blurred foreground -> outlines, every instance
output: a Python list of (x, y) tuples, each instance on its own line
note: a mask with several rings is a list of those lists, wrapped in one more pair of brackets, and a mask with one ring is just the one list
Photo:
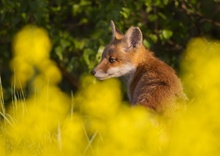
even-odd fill
[[(1, 110), (2, 116), (0, 134), (0, 155), (96, 155), (174, 155), (220, 155), (220, 122), (219, 118), (220, 106), (220, 82), (219, 78), (220, 70), (220, 43), (215, 41), (209, 41), (203, 38), (198, 38), (190, 41), (183, 57), (182, 64), (182, 80), (187, 94), (190, 99), (185, 110), (176, 114), (170, 119), (152, 114), (142, 107), (129, 107), (122, 102), (122, 97), (119, 80), (112, 79), (101, 82), (97, 81), (92, 77), (88, 76), (83, 77), (81, 83), (81, 90), (75, 95), (69, 96), (62, 92), (57, 85), (61, 79), (61, 75), (55, 64), (50, 58), (50, 54), (51, 44), (46, 31), (35, 26), (26, 26), (16, 36), (14, 42), (14, 57), (11, 63), (11, 68), (14, 73), (12, 80), (12, 85), (14, 89), (30, 88), (31, 95), (25, 98), (25, 94), (22, 94), (23, 98), (14, 98), (10, 107), (5, 110), (2, 101)], [(1, 101), (5, 97), (1, 92)]]

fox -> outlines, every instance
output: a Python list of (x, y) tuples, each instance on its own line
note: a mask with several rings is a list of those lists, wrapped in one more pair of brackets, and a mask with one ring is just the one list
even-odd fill
[(104, 80), (109, 78), (118, 77), (123, 77), (127, 85), (128, 97), (131, 105), (141, 105), (160, 114), (168, 111), (166, 110), (174, 109), (177, 102), (180, 101), (186, 101), (187, 97), (183, 91), (183, 88), (181, 82), (173, 68), (155, 56), (154, 53), (144, 46), (143, 41), (143, 37), (142, 32), (139, 27), (131, 26), (124, 35), (117, 27), (111, 19), (112, 39), (108, 45), (104, 49), (102, 55), (101, 60), (95, 68), (90, 72), (93, 76), (100, 80)]

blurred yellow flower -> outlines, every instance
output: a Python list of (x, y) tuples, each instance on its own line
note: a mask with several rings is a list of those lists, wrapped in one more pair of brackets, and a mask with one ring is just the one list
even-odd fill
[(18, 88), (21, 88), (26, 86), (27, 81), (31, 79), (33, 77), (34, 73), (34, 69), (32, 65), (27, 62), (21, 57), (16, 57), (9, 63), (11, 64), (11, 68), (14, 73), (14, 75), (12, 79), (12, 86), (14, 86)]
[(57, 88), (50, 86), (51, 87), (45, 86), (45, 88), (41, 88), (40, 92), (36, 93), (28, 99), (24, 101), (17, 101), (15, 104), (16, 106), (11, 105), (10, 110), (9, 108), (8, 113), (13, 120), (12, 124), (7, 124), (6, 128), (7, 138), (13, 142), (12, 146), (13, 150), (17, 151), (21, 147), (25, 149), (31, 144), (33, 146), (28, 148), (32, 151), (38, 150), (36, 149), (40, 147), (39, 153), (47, 149), (43, 148), (53, 140), (53, 134), (52, 132), (56, 133), (58, 125), (59, 125), (64, 121), (68, 114), (70, 105), (70, 101), (68, 97)]
[(33, 64), (33, 65), (41, 63), (44, 59), (48, 59), (51, 48), (51, 43), (47, 33), (44, 29), (38, 27), (33, 25), (27, 25), (29, 26), (25, 26), (16, 36), (13, 43), (14, 43), (13, 46), (14, 57), (21, 57), (31, 64)]
[(124, 107), (116, 117), (112, 119), (110, 124), (109, 124), (106, 132), (103, 136), (103, 144), (98, 155), (135, 155), (156, 155), (160, 153), (161, 142), (160, 141), (160, 135), (161, 135), (159, 127), (156, 126), (152, 116), (144, 107), (139, 106), (132, 108), (128, 108)]
[(82, 119), (80, 115), (76, 114), (73, 114), (69, 117), (65, 119), (61, 126), (61, 146), (62, 154), (65, 155), (81, 155), (84, 151), (88, 142), (86, 135), (84, 124)]
[[(79, 94), (77, 98), (77, 102), (80, 103), (80, 109), (85, 113), (92, 116), (93, 117), (97, 117), (103, 119), (107, 119), (115, 115), (121, 102), (121, 95), (120, 84), (118, 80), (114, 79), (110, 79), (102, 82), (96, 81), (96, 82), (89, 85), (87, 85), (86, 89), (83, 89)], [(85, 78), (86, 81), (89, 78)], [(84, 80), (82, 80), (82, 83), (84, 83)]]
[(170, 142), (169, 151), (170, 155), (219, 155), (220, 151), (219, 144), (220, 135), (219, 134), (220, 124), (219, 117), (220, 107), (219, 103), (220, 99), (219, 92), (220, 94), (220, 81), (219, 77), (220, 69), (220, 42), (214, 41), (210, 41), (204, 38), (198, 38), (191, 40), (185, 52), (185, 58), (182, 63), (183, 72), (183, 81), (185, 85), (190, 96), (191, 101), (190, 101), (186, 112), (180, 117), (176, 123), (172, 125)]
[[(44, 78), (44, 81), (49, 82), (51, 84), (56, 84), (61, 81), (61, 79), (62, 77), (60, 72), (58, 68), (54, 62), (50, 60), (47, 60), (38, 65), (39, 72), (41, 73)], [(38, 85), (37, 83), (36, 85)]]
[[(31, 79), (32, 79), (37, 70), (39, 70), (38, 67), (42, 65), (45, 61), (48, 62), (51, 48), (51, 43), (47, 33), (43, 28), (40, 28), (33, 25), (28, 25), (23, 28), (15, 37), (13, 44), (13, 59), (11, 62), (11, 68), (14, 73), (14, 75), (12, 79), (13, 86), (17, 88), (22, 88), (26, 87), (26, 83)], [(57, 71), (56, 67), (50, 65), (50, 69), (48, 66), (49, 75), (51, 80), (56, 82), (61, 80), (60, 76), (59, 71)], [(55, 78), (54, 80), (54, 76), (55, 74)]]
[[(21, 30), (15, 38), (14, 49), (14, 57), (11, 63), (11, 68), (15, 72), (13, 79), (17, 79), (15, 85), (19, 85), (23, 87), (30, 81), (33, 93), (26, 99), (15, 99), (12, 104), (8, 107), (7, 112), (4, 116), (5, 120), (1, 120), (0, 139), (0, 155), (46, 155), (44, 156), (75, 155), (101, 156), (104, 155), (130, 155), (135, 156), (152, 155), (156, 156), (161, 155), (167, 155), (171, 156), (182, 155), (219, 155), (220, 151), (219, 138), (220, 140), (220, 124), (219, 117), (220, 107), (219, 103), (220, 99), (220, 82), (219, 78), (220, 68), (220, 42), (212, 41), (202, 38), (197, 38), (190, 41), (185, 52), (183, 60), (181, 64), (183, 72), (182, 77), (185, 88), (190, 99), (186, 110), (168, 118), (154, 114), (143, 107), (139, 106), (131, 107), (122, 102), (121, 83), (116, 79), (111, 79), (104, 81), (98, 81), (90, 76), (83, 76), (81, 84), (82, 88), (71, 98), (60, 90), (56, 85), (61, 79), (61, 75), (55, 63), (49, 59), (49, 54), (51, 46), (47, 33), (41, 28), (34, 26), (27, 26)], [(72, 102), (72, 108), (70, 108)]]
[[(3, 155), (1, 156), (6, 155), (6, 145), (5, 141), (6, 141), (2, 134), (4, 133), (1, 131), (0, 130), (1, 135), (0, 133), (0, 154)], [(1, 126), (2, 126), (2, 125), (1, 124)]]
[[(189, 89), (187, 90), (189, 95), (190, 96), (195, 97), (203, 95), (204, 95), (204, 90), (206, 93), (208, 89), (210, 91), (215, 88), (216, 88), (220, 81), (219, 80), (220, 67), (219, 69), (220, 61), (220, 42), (214, 41), (208, 41), (207, 39), (203, 38), (197, 38), (190, 41), (185, 52), (184, 61), (182, 61), (183, 77), (183, 81)], [(205, 97), (203, 96), (200, 98)]]

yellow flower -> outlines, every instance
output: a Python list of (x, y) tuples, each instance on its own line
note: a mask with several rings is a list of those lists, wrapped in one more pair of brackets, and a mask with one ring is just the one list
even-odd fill
[(63, 123), (62, 123), (60, 132), (61, 134), (60, 144), (63, 155), (81, 155), (84, 151), (88, 142), (86, 135), (87, 135), (85, 129), (83, 121), (80, 115), (74, 114), (73, 113), (70, 117), (66, 118)]
[[(43, 62), (48, 62), (51, 48), (51, 45), (50, 40), (46, 31), (33, 25), (28, 25), (23, 28), (15, 37), (13, 44), (13, 53), (14, 57), (12, 61), (11, 62), (11, 68), (14, 73), (12, 80), (13, 85), (17, 88), (22, 88), (26, 87), (27, 82), (31, 80), (38, 69), (38, 67), (45, 63)], [(48, 70), (46, 77), (50, 76), (52, 83), (56, 83), (61, 80), (61, 76), (59, 72), (56, 67), (54, 67), (50, 62), (50, 66), (49, 66), (44, 70)]]
[(50, 60), (47, 60), (38, 65), (39, 72), (41, 73), (44, 78), (44, 81), (49, 83), (52, 84), (56, 84), (60, 82), (62, 77), (60, 72), (58, 68), (54, 62)]
[[(10, 119), (13, 119), (12, 124), (8, 123), (6, 127), (7, 138), (12, 141), (12, 147), (15, 151), (20, 149), (27, 148), (31, 151), (35, 151), (39, 148), (38, 152), (40, 153), (45, 150), (45, 147), (54, 139), (53, 133), (56, 133), (59, 125), (61, 124), (68, 114), (70, 106), (70, 102), (69, 98), (56, 87), (52, 86), (46, 86), (39, 91), (36, 91), (34, 95), (24, 101), (20, 100), (18, 101), (9, 108), (8, 113), (10, 115)], [(31, 143), (32, 146), (28, 148)]]
[[(78, 101), (76, 102), (80, 103), (80, 107), (82, 111), (89, 115), (103, 119), (109, 118), (113, 116), (117, 111), (119, 107), (121, 101), (121, 97), (120, 84), (118, 80), (114, 79), (110, 79), (102, 82), (97, 81), (94, 83), (92, 83), (82, 90), (78, 96)], [(84, 79), (87, 80), (87, 78)]]
[(32, 65), (27, 62), (21, 57), (17, 57), (13, 58), (13, 59), (10, 64), (11, 64), (11, 69), (13, 70), (14, 74), (11, 80), (12, 84), (12, 86), (16, 86), (14, 87), (19, 88), (25, 87), (27, 82), (32, 78), (34, 74), (34, 70)]
[(220, 107), (219, 103), (220, 99), (219, 92), (220, 94), (220, 81), (219, 77), (220, 69), (220, 42), (214, 41), (210, 41), (206, 39), (202, 38), (196, 38), (189, 43), (185, 52), (185, 58), (182, 63), (182, 68), (184, 69), (183, 82), (187, 86), (187, 90), (191, 100), (189, 103), (187, 110), (172, 126), (171, 136), (170, 140), (169, 153), (172, 155), (219, 155), (219, 132), (220, 126), (219, 115)]
[(34, 65), (37, 64), (41, 63), (44, 59), (48, 59), (51, 48), (51, 43), (47, 33), (44, 29), (36, 27), (37, 26), (31, 25), (27, 25), (29, 26), (26, 26), (16, 35), (13, 46), (14, 51), (14, 56), (17, 57), (22, 57), (26, 61)]
[(130, 108), (123, 108), (117, 116), (113, 119), (109, 125), (108, 129), (103, 137), (104, 142), (103, 143), (103, 147), (99, 150), (101, 151), (99, 155), (108, 155), (110, 152), (114, 155), (149, 155), (153, 154), (155, 155), (159, 154), (159, 150), (161, 146), (160, 137), (160, 130), (156, 125), (155, 127), (154, 117), (150, 115), (150, 113), (145, 109), (147, 108), (136, 106), (138, 107)]

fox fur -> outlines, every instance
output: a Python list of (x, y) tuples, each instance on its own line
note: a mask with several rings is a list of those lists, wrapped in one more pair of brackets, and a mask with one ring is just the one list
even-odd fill
[(128, 91), (129, 100), (132, 105), (140, 104), (159, 113), (163, 113), (169, 109), (173, 109), (178, 101), (185, 101), (186, 97), (183, 91), (182, 86), (180, 80), (177, 76), (173, 68), (154, 56), (153, 52), (152, 52), (143, 45), (143, 40), (142, 33), (139, 27), (135, 27), (131, 26), (127, 31), (125, 35), (121, 33), (115, 25), (113, 21), (111, 21), (111, 26), (113, 35), (110, 43), (104, 49), (100, 63), (95, 67), (91, 73), (100, 80), (102, 80), (113, 77), (123, 77), (126, 79)]

